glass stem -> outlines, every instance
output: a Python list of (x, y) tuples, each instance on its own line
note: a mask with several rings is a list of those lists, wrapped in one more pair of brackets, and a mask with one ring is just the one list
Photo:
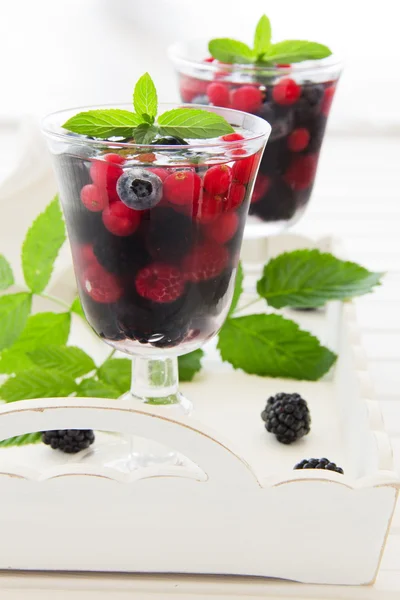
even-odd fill
[(179, 404), (181, 401), (181, 396), (178, 390), (179, 381), (178, 372), (178, 362), (177, 357), (154, 358), (150, 358), (139, 356), (134, 356), (132, 360), (132, 368), (131, 397), (146, 403), (156, 405), (164, 405)]

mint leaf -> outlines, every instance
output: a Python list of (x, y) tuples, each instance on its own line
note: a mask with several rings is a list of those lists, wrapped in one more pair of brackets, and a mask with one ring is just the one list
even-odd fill
[(293, 63), (308, 60), (318, 60), (330, 56), (332, 53), (330, 49), (325, 45), (314, 42), (299, 40), (288, 40), (272, 44), (262, 58), (263, 61), (277, 63)]
[(260, 19), (256, 27), (254, 39), (254, 54), (259, 58), (268, 51), (271, 43), (271, 26), (269, 18), (264, 14)]
[(0, 255), (0, 291), (6, 290), (12, 285), (14, 284), (14, 278), (11, 266), (10, 265), (3, 255)]
[(39, 294), (44, 290), (50, 279), (52, 272), (54, 263), (59, 251), (65, 240), (65, 227), (57, 195), (46, 209), (35, 220), (27, 232), (22, 248), (22, 265), (25, 281), (29, 288), (35, 293)]
[(154, 124), (155, 120), (155, 118), (154, 116), (150, 116), (146, 114), (142, 114), (141, 116), (144, 122), (150, 124), (150, 125)]
[(98, 377), (102, 382), (119, 391), (121, 394), (129, 391), (131, 384), (132, 363), (130, 359), (126, 359), (109, 359), (105, 361), (98, 370)]
[(21, 435), (6, 439), (7, 440), (0, 441), (0, 447), (6, 447), (21, 446), (31, 444), (36, 444), (42, 441), (42, 435), (39, 431), (35, 433), (30, 433)]
[(16, 349), (12, 348), (10, 348), (3, 350), (0, 355), (0, 374), (15, 374), (24, 371), (28, 370), (34, 367), (34, 364), (26, 354), (26, 353), (21, 350)]
[(94, 370), (97, 367), (91, 357), (78, 347), (70, 346), (62, 346), (49, 345), (37, 349), (27, 353), (32, 362), (37, 366), (46, 369), (53, 370), (57, 370), (70, 376), (76, 378), (86, 374)]
[(21, 335), (12, 348), (28, 352), (42, 346), (53, 345), (66, 345), (69, 336), (71, 317), (70, 313), (60, 313), (42, 312), (29, 317), (27, 324)]
[(158, 105), (157, 92), (154, 83), (149, 74), (147, 72), (140, 77), (135, 86), (134, 93), (133, 102), (135, 110), (138, 115), (147, 115), (150, 117), (156, 117)]
[(239, 262), (236, 275), (234, 292), (232, 301), (229, 312), (229, 316), (234, 312), (238, 304), (241, 295), (243, 291), (243, 285), (244, 275), (241, 261)]
[(143, 120), (140, 116), (130, 111), (118, 109), (98, 109), (77, 114), (64, 123), (63, 128), (78, 134), (83, 135), (92, 136), (97, 138), (122, 137), (127, 138), (132, 137), (132, 130), (140, 124)]
[(77, 393), (78, 398), (79, 397), (108, 398), (113, 399), (117, 399), (121, 395), (120, 391), (105, 383), (94, 378), (90, 378), (82, 381), (78, 388)]
[(187, 381), (185, 382), (192, 381), (196, 373), (200, 371), (202, 367), (201, 362), (202, 357), (205, 355), (201, 348), (190, 353), (178, 357), (179, 376), (179, 380), (182, 382)]
[(269, 305), (277, 309), (285, 306), (302, 307), (316, 307), (323, 306), (328, 300), (341, 300), (369, 293), (375, 285), (379, 285), (382, 274), (371, 272), (355, 263), (341, 260), (328, 253), (323, 253), (318, 250), (310, 250), (306, 249), (284, 253), (273, 259), (264, 267), (263, 275), (257, 284), (257, 291), (259, 295), (266, 299)]
[(68, 396), (77, 390), (77, 385), (72, 377), (56, 371), (50, 371), (38, 368), (22, 372), (13, 377), (9, 378), (0, 388), (0, 397), (7, 402), (12, 402), (27, 399), (58, 397)]
[(239, 368), (250, 374), (273, 377), (289, 378), (315, 381), (322, 377), (331, 367), (336, 359), (336, 355), (328, 349), (322, 346), (318, 340), (308, 332), (301, 330), (295, 322), (274, 314), (256, 314), (237, 318), (228, 319), (220, 331), (218, 345), (223, 360), (231, 363), (235, 370)]
[(213, 57), (221, 62), (230, 64), (234, 63), (245, 64), (254, 62), (255, 56), (251, 48), (245, 43), (235, 40), (227, 38), (217, 38), (210, 41), (208, 45), (209, 52)]
[(11, 346), (20, 335), (24, 328), (28, 318), (31, 308), (31, 295), (24, 292), (10, 295), (5, 295), (0, 297), (0, 350)]
[(234, 132), (232, 126), (222, 117), (214, 113), (199, 109), (183, 108), (168, 111), (162, 114), (157, 120), (163, 134), (168, 135), (186, 138), (204, 138), (204, 139), (217, 137), (225, 134)]
[(71, 306), (70, 311), (74, 313), (86, 320), (86, 318), (79, 297), (76, 297), (73, 302)]
[(136, 128), (133, 133), (134, 139), (137, 144), (149, 144), (154, 141), (154, 137), (155, 138), (159, 132), (159, 127), (153, 126), (148, 123), (143, 123)]

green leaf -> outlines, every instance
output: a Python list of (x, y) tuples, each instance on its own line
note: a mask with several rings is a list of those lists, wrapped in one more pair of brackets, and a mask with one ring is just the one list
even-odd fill
[(0, 255), (0, 292), (7, 289), (14, 284), (14, 278), (11, 266), (10, 265), (3, 255)]
[(241, 295), (243, 291), (243, 285), (244, 275), (241, 261), (239, 262), (236, 275), (234, 292), (232, 301), (229, 312), (229, 316), (234, 312), (238, 304)]
[(26, 353), (21, 350), (16, 349), (12, 348), (4, 349), (0, 356), (0, 374), (14, 374), (31, 369), (35, 366)]
[(98, 370), (98, 378), (104, 383), (118, 390), (121, 394), (129, 391), (131, 384), (132, 363), (130, 359), (126, 359), (110, 359), (105, 361)]
[(23, 292), (10, 295), (5, 295), (0, 297), (0, 350), (11, 346), (20, 335), (24, 328), (28, 318), (31, 308), (31, 294)]
[(168, 111), (164, 113), (158, 118), (158, 122), (163, 134), (168, 135), (194, 139), (199, 138), (214, 138), (225, 134), (234, 132), (232, 126), (222, 117), (214, 113), (199, 109), (183, 108)]
[(6, 439), (7, 440), (0, 441), (0, 447), (5, 447), (22, 446), (30, 444), (36, 444), (42, 441), (42, 435), (39, 431), (35, 433), (30, 433), (21, 435)]
[(42, 346), (55, 345), (66, 345), (69, 336), (71, 317), (70, 313), (60, 313), (42, 312), (29, 317), (26, 327), (12, 348), (28, 352)]
[(154, 116), (150, 116), (146, 114), (141, 115), (141, 118), (142, 116), (144, 122), (149, 124), (151, 125), (155, 122), (155, 118)]
[(79, 297), (76, 297), (73, 302), (70, 309), (71, 311), (72, 312), (76, 314), (82, 318), (86, 320), (86, 319), (82, 306), (81, 302)]
[(256, 58), (251, 48), (245, 43), (235, 40), (227, 38), (217, 38), (210, 41), (208, 47), (210, 53), (213, 57), (222, 62), (231, 64), (235, 63), (244, 64), (254, 62)]
[(274, 314), (256, 314), (247, 316), (229, 319), (225, 323), (219, 334), (218, 346), (223, 360), (232, 364), (235, 369), (239, 368), (250, 374), (256, 374), (262, 376), (276, 377), (315, 381), (322, 377), (331, 367), (336, 359), (336, 355), (328, 349), (322, 346), (316, 337), (305, 331), (301, 330), (295, 322)]
[(271, 26), (269, 18), (264, 14), (260, 19), (256, 27), (254, 38), (254, 53), (258, 58), (268, 51), (271, 43)]
[(133, 133), (136, 144), (151, 144), (159, 132), (159, 128), (157, 126), (153, 126), (148, 123), (143, 123), (136, 128)]
[(200, 371), (202, 367), (201, 362), (202, 357), (204, 356), (204, 352), (200, 349), (199, 349), (192, 352), (182, 356), (178, 357), (179, 376), (179, 380), (182, 382), (187, 381), (185, 382), (192, 381), (196, 373)]
[(17, 401), (27, 399), (57, 397), (63, 397), (68, 396), (77, 390), (77, 385), (72, 377), (57, 371), (50, 371), (43, 369), (36, 368), (18, 374), (14, 377), (8, 379), (0, 388), (0, 397), (7, 402)]
[(157, 92), (154, 83), (149, 74), (147, 72), (140, 77), (135, 86), (134, 93), (133, 102), (136, 113), (140, 115), (147, 115), (154, 118), (157, 114), (158, 105)]
[(57, 195), (42, 214), (38, 216), (33, 223), (27, 233), (22, 248), (22, 265), (25, 281), (29, 288), (35, 293), (39, 294), (44, 290), (50, 279), (52, 272), (54, 263), (59, 251), (65, 240), (65, 227)]
[(375, 285), (379, 285), (382, 274), (371, 272), (356, 263), (341, 260), (328, 253), (323, 253), (318, 250), (309, 250), (305, 249), (284, 253), (273, 259), (264, 267), (263, 275), (257, 284), (257, 291), (259, 295), (266, 299), (268, 304), (276, 308), (281, 308), (285, 306), (302, 307), (316, 307), (323, 306), (328, 300), (340, 300), (369, 293)]
[(59, 346), (51, 345), (42, 347), (27, 353), (28, 356), (35, 365), (41, 368), (60, 371), (74, 378), (80, 377), (94, 370), (96, 366), (92, 358), (81, 349), (73, 346)]
[(117, 399), (121, 395), (120, 391), (105, 383), (95, 378), (90, 378), (82, 381), (78, 388), (77, 393), (77, 397), (83, 397), (106, 398)]
[(97, 138), (120, 137), (128, 138), (132, 136), (132, 130), (140, 124), (143, 120), (140, 116), (130, 111), (118, 109), (98, 109), (77, 114), (64, 123), (63, 127), (68, 130), (81, 135), (93, 136)]
[(314, 42), (299, 40), (288, 40), (272, 44), (262, 58), (263, 61), (277, 63), (293, 63), (308, 60), (317, 60), (325, 58), (332, 54), (331, 50), (325, 45)]

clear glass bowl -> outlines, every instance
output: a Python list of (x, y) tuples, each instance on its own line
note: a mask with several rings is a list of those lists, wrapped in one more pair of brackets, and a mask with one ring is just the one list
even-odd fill
[(186, 43), (177, 43), (168, 51), (178, 73), (180, 94), (183, 102), (228, 107), (258, 115), (272, 125), (272, 131), (262, 159), (251, 202), (245, 237), (257, 237), (276, 233), (294, 224), (302, 215), (310, 199), (315, 179), (319, 157), (331, 104), (343, 64), (333, 55), (325, 59), (271, 67), (248, 64), (243, 65), (235, 64), (231, 65), (205, 60), (209, 54), (205, 41), (193, 41)]

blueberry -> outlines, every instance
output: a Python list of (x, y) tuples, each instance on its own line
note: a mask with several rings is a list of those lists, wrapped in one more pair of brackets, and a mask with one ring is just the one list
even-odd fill
[(159, 138), (152, 142), (152, 145), (188, 145), (188, 143), (183, 139), (178, 137), (168, 136), (164, 136), (166, 137)]
[(122, 202), (131, 209), (140, 210), (147, 210), (152, 208), (160, 202), (162, 195), (162, 181), (155, 173), (139, 167), (134, 167), (123, 173), (117, 181), (117, 193)]
[(208, 105), (210, 104), (208, 96), (204, 94), (205, 95), (198, 95), (194, 98), (193, 99), (191, 103), (193, 104)]

